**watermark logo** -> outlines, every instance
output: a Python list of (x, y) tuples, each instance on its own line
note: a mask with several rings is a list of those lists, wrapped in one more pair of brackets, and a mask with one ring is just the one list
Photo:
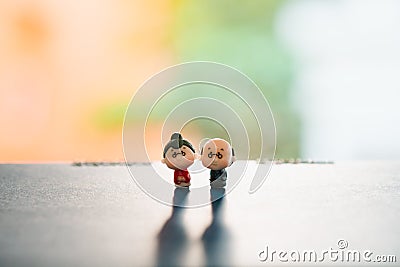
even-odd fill
[(343, 239), (339, 239), (337, 243), (339, 249), (344, 249), (348, 247), (348, 243), (347, 241)]
[[(249, 160), (256, 160), (257, 164), (252, 176), (249, 180), (249, 193), (254, 193), (259, 189), (268, 176), (275, 152), (276, 138), (275, 124), (271, 110), (265, 97), (261, 91), (251, 79), (236, 69), (222, 64), (211, 62), (190, 62), (170, 67), (156, 74), (145, 82), (136, 92), (130, 102), (125, 114), (123, 132), (123, 146), (125, 159), (127, 163), (137, 162), (138, 155), (146, 159), (144, 163), (152, 168), (142, 168), (136, 164), (127, 164), (132, 177), (142, 190), (158, 201), (167, 204), (172, 205), (171, 193), (175, 187), (172, 180), (165, 172), (165, 167), (158, 163), (157, 156), (161, 155), (163, 150), (163, 144), (167, 143), (173, 132), (182, 132), (184, 137), (190, 136), (190, 142), (195, 146), (196, 152), (200, 154), (201, 146), (208, 138), (220, 137), (231, 143), (238, 161), (228, 170), (229, 176), (226, 193), (230, 192), (241, 180), (247, 169)], [(190, 188), (190, 197), (184, 207), (196, 207), (208, 204), (215, 199), (210, 199), (208, 178), (210, 172), (197, 161), (189, 169), (193, 180), (198, 179), (205, 180), (203, 184), (197, 185), (193, 182)]]
[(370, 250), (364, 250), (350, 249), (347, 240), (343, 239), (339, 239), (337, 242), (337, 248), (329, 247), (328, 249), (319, 251), (313, 250), (278, 250), (272, 249), (267, 245), (258, 254), (259, 261), (264, 262), (290, 262), (309, 263), (336, 262), (381, 263), (396, 263), (397, 259), (396, 255), (388, 255), (376, 254)]

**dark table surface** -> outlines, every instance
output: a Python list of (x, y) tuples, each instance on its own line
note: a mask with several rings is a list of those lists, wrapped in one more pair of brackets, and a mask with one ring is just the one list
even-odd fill
[[(315, 251), (320, 259), (325, 250), (372, 252), (371, 259), (377, 256), (396, 256), (397, 263), (386, 263), (390, 266), (396, 266), (400, 260), (400, 162), (371, 161), (367, 162), (340, 162), (333, 164), (291, 164), (273, 165), (270, 175), (264, 185), (254, 194), (248, 194), (249, 181), (246, 177), (234, 190), (221, 200), (200, 208), (180, 209), (161, 204), (144, 194), (133, 181), (125, 166), (73, 166), (69, 164), (0, 165), (0, 266), (137, 266), (160, 265), (188, 266), (219, 265), (273, 265), (282, 263), (277, 257), (279, 251)], [(264, 257), (267, 246), (270, 254), (274, 249), (277, 253), (263, 262), (258, 257)], [(345, 264), (340, 259), (335, 262), (325, 258), (323, 264)], [(137, 165), (144, 170), (152, 166)], [(180, 197), (179, 192), (170, 192), (176, 197)], [(386, 264), (374, 262), (378, 267)], [(347, 244), (346, 248), (340, 249), (342, 244)]]

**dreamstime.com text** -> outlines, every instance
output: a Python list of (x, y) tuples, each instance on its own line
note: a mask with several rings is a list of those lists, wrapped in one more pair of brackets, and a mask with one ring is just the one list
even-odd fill
[(348, 249), (348, 242), (341, 238), (337, 243), (337, 248), (330, 247), (329, 249), (318, 252), (314, 250), (305, 250), (301, 251), (297, 250), (292, 250), (288, 251), (282, 250), (273, 250), (267, 245), (258, 253), (258, 259), (262, 262), (298, 262), (302, 263), (323, 262), (354, 262), (377, 263), (396, 263), (397, 260), (396, 255), (379, 255), (375, 254), (370, 250), (362, 250)]

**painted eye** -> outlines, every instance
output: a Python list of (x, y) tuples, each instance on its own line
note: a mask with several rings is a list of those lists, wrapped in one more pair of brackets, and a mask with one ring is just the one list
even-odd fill
[(178, 153), (177, 152), (173, 152), (172, 157), (175, 158), (176, 158)]
[(223, 157), (223, 155), (219, 152), (215, 155), (220, 159), (224, 158)]
[(186, 154), (186, 152), (182, 151), (181, 152), (182, 156), (185, 156)]
[(208, 152), (208, 157), (211, 158), (212, 158), (213, 154), (211, 151), (209, 154)]

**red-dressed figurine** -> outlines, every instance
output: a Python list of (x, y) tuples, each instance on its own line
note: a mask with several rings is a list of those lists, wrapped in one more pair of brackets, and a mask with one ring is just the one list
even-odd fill
[(164, 147), (162, 163), (166, 163), (167, 167), (174, 170), (174, 182), (176, 186), (181, 187), (189, 187), (191, 178), (187, 168), (191, 166), (194, 162), (195, 158), (195, 150), (190, 142), (182, 138), (182, 135), (179, 133), (173, 133), (169, 142)]
[(211, 187), (216, 188), (221, 188), (225, 187), (227, 178), (227, 173), (225, 169), (226, 168), (232, 165), (232, 164), (236, 159), (233, 148), (231, 146), (228, 142), (222, 139), (218, 138), (214, 138), (207, 141), (204, 145), (201, 151), (201, 159), (203, 166), (210, 169), (210, 183)]

